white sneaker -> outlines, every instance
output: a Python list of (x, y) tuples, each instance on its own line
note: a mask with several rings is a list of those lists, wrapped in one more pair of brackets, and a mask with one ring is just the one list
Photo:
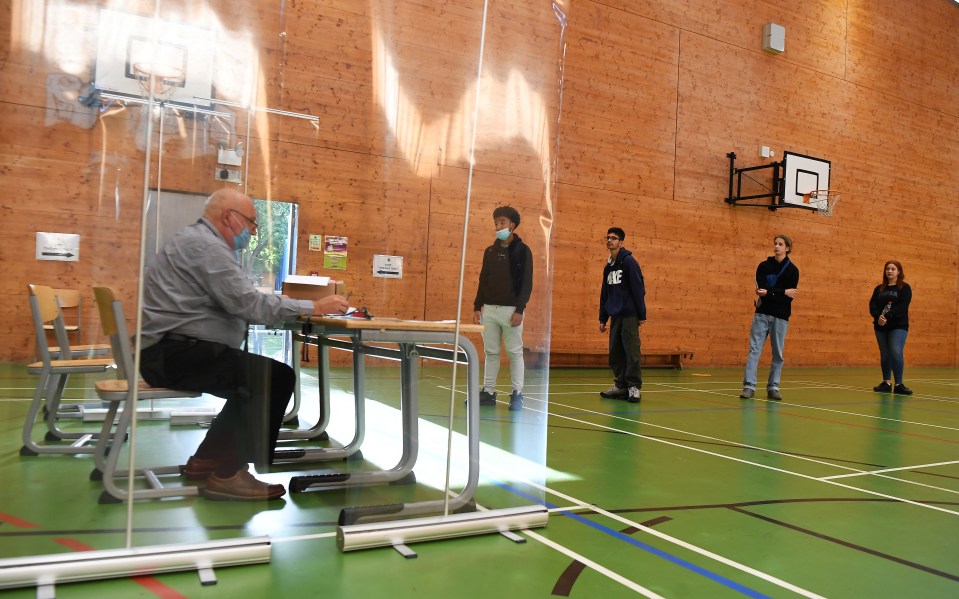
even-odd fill
[(640, 402), (641, 398), (641, 390), (636, 387), (629, 387), (627, 401), (631, 403), (636, 403)]

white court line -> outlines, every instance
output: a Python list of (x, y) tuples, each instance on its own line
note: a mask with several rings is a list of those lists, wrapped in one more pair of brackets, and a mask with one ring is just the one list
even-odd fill
[[(815, 410), (864, 418), (875, 420), (880, 420), (901, 423), (911, 424), (919, 426), (955, 431), (959, 431), (959, 428), (887, 417), (856, 413), (810, 405), (792, 403), (784, 401), (776, 401), (763, 399), (757, 397), (751, 401), (761, 401), (778, 405)], [(693, 389), (677, 384), (671, 384), (671, 387), (676, 390), (695, 393), (704, 393), (729, 397), (727, 394), (712, 390)], [(791, 390), (806, 390), (811, 387), (802, 387), (800, 388), (791, 388)], [(822, 387), (825, 388), (840, 388), (838, 387)]]
[[(658, 538), (756, 577), (807, 597), (820, 598), (820, 596), (763, 572), (667, 534), (596, 506), (530, 480), (523, 481), (523, 483), (547, 493), (559, 497), (573, 505), (569, 507), (559, 508), (555, 511), (569, 511), (573, 509), (586, 509), (620, 522), (652, 535)], [(501, 472), (509, 477), (512, 473), (506, 472)]]
[[(691, 436), (744, 448), (752, 449), (827, 466), (852, 471), (852, 473), (839, 476), (854, 476), (871, 473), (864, 470), (804, 456), (787, 453), (771, 449), (692, 432), (647, 422), (640, 422), (645, 426), (667, 430), (672, 432)], [(940, 487), (912, 480), (876, 474), (876, 476), (907, 484), (946, 492), (959, 494), (959, 491)], [(553, 401), (551, 405), (572, 408), (581, 412), (632, 422), (638, 422), (629, 418), (591, 410), (577, 406), (569, 406)], [(779, 470), (775, 468), (746, 460), (725, 456), (728, 459), (739, 461), (743, 463)], [(827, 481), (834, 476), (818, 477), (803, 475), (812, 480)], [(527, 395), (527, 399), (534, 401), (542, 402), (543, 400)], [(565, 417), (558, 414), (548, 414), (557, 417)], [(790, 471), (780, 470), (785, 473), (796, 474)], [(710, 452), (706, 452), (712, 455), (722, 455)], [(703, 392), (699, 390), (690, 390), (688, 391)], [(720, 394), (711, 391), (707, 393)], [(448, 390), (448, 386), (443, 388)], [(770, 402), (769, 400), (760, 400)]]
[[(959, 512), (937, 506), (860, 488), (830, 480), (825, 480), (812, 476), (738, 458), (684, 445), (663, 439), (656, 438), (587, 421), (581, 420), (568, 416), (557, 414), (548, 415), (611, 431), (704, 454), (798, 477), (813, 481), (829, 484), (850, 490), (880, 497), (924, 508), (959, 516)], [(649, 423), (617, 417), (637, 424), (650, 426)], [(573, 406), (563, 406), (572, 409), (578, 409), (588, 413), (601, 414)], [(710, 438), (703, 435), (687, 432), (685, 434)], [(727, 442), (746, 447), (752, 447), (744, 444), (726, 441)], [(800, 457), (787, 454), (781, 454), (791, 457)], [(830, 464), (831, 466), (845, 468), (845, 467)], [(603, 415), (609, 417), (608, 413)]]
[(663, 597), (650, 590), (631, 581), (622, 576), (571, 550), (530, 530), (522, 530), (523, 534), (585, 565), (630, 589), (647, 597), (654, 598), (665, 599)]
[(820, 477), (820, 480), (827, 480), (839, 478), (869, 475), (875, 475), (887, 472), (892, 472), (897, 471), (948, 465), (959, 464), (959, 461), (950, 461), (915, 465), (869, 471)]

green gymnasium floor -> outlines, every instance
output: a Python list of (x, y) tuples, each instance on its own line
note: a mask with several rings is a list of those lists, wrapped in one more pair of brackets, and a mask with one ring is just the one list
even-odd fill
[[(200, 498), (139, 501), (133, 508), (134, 546), (269, 534), (274, 543), (271, 564), (217, 569), (217, 585), (201, 586), (194, 572), (56, 586), (57, 598), (84, 598), (407, 597), (634, 597), (957, 597), (959, 587), (959, 370), (909, 368), (907, 383), (917, 393), (909, 398), (873, 393), (877, 369), (801, 369), (786, 367), (782, 387), (784, 402), (740, 401), (740, 369), (647, 370), (641, 405), (598, 398), (610, 379), (605, 370), (553, 369), (548, 376), (548, 411), (543, 372), (530, 371), (523, 413), (508, 412), (505, 403), (482, 410), (481, 486), (475, 500), (489, 509), (543, 502), (553, 510), (547, 527), (523, 534), (524, 545), (495, 534), (416, 544), (417, 559), (406, 559), (389, 547), (341, 554), (333, 538), (338, 510), (345, 505), (373, 505), (442, 496), (432, 485), (442, 480), (450, 395), (448, 368), (423, 368), (420, 377), (422, 441), (415, 485), (315, 491), (291, 495), (269, 506), (214, 502)], [(0, 558), (121, 547), (125, 544), (125, 505), (98, 505), (99, 484), (88, 479), (91, 456), (20, 457), (20, 428), (35, 381), (19, 367), (0, 367), (0, 478)], [(368, 407), (369, 429), (362, 456), (390, 467), (399, 372), (394, 368), (371, 368)], [(188, 456), (204, 433), (200, 427), (176, 427), (159, 421), (141, 423), (138, 454)], [(337, 418), (352, 386), (349, 370), (334, 370), (332, 438), (349, 437), (352, 422)], [(91, 399), (90, 380), (71, 381), (70, 398)], [(5, 591), (11, 599), (38, 596), (35, 588)], [(462, 434), (464, 412), (458, 399), (453, 429)], [(281, 469), (266, 478), (285, 483), (291, 474)], [(306, 399), (300, 421), (310, 421)]]

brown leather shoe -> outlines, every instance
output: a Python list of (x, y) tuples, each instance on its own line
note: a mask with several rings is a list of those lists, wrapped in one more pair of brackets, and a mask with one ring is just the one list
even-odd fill
[(269, 500), (282, 497), (286, 491), (283, 485), (263, 483), (252, 476), (246, 469), (238, 471), (232, 478), (221, 478), (215, 474), (211, 474), (203, 491), (205, 497), (215, 500), (235, 500), (246, 501)]
[(205, 480), (214, 472), (219, 464), (217, 460), (211, 459), (198, 458), (192, 455), (188, 460), (186, 465), (180, 466), (180, 473), (189, 480)]

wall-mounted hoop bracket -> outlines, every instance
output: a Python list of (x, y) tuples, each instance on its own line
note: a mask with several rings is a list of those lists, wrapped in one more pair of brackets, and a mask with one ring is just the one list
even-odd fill
[[(737, 157), (734, 151), (726, 154), (729, 161), (729, 195), (723, 200), (727, 203), (739, 206), (747, 206), (764, 207), (774, 211), (782, 206), (783, 197), (782, 188), (783, 179), (782, 174), (783, 161), (774, 162), (767, 164), (741, 168), (736, 168), (735, 161)], [(767, 193), (742, 196), (742, 177), (745, 172), (759, 171), (772, 168), (772, 186)], [(764, 203), (766, 199), (770, 200), (768, 204)]]
[[(810, 202), (810, 193), (816, 190), (829, 190), (831, 164), (829, 160), (801, 154), (785, 150), (782, 161), (742, 168), (737, 168), (735, 164), (736, 154), (730, 151), (726, 156), (729, 160), (729, 192), (724, 202), (735, 205), (764, 207), (772, 211), (782, 208), (800, 208), (808, 210), (819, 210), (819, 204)], [(765, 192), (743, 195), (743, 178), (745, 173), (746, 178), (765, 188)], [(767, 169), (773, 170), (767, 186), (747, 173), (762, 171)]]

